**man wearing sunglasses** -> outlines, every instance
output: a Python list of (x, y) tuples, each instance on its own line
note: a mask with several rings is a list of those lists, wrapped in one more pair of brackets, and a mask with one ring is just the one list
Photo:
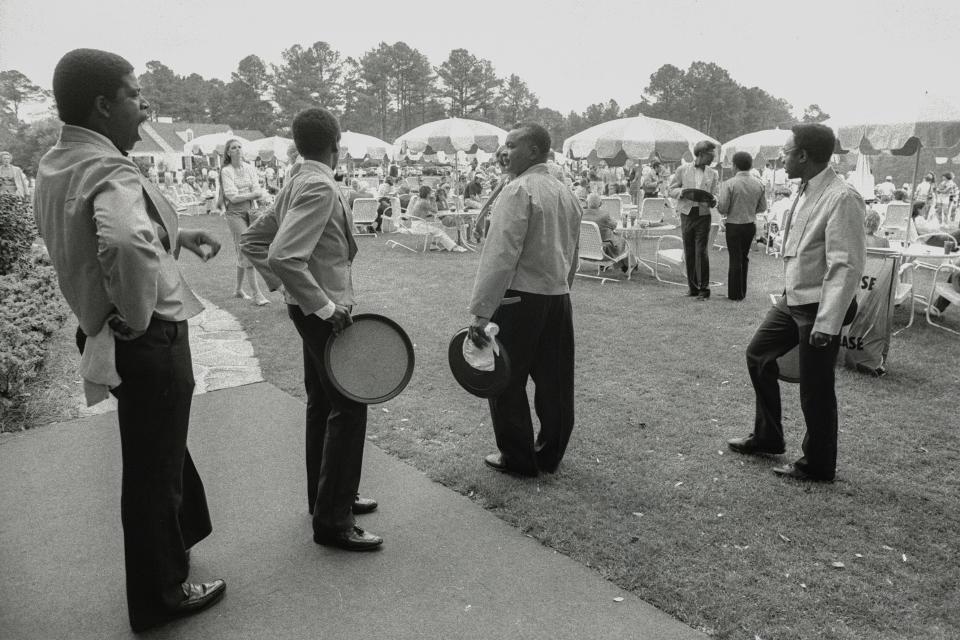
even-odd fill
[(807, 430), (802, 444), (803, 456), (795, 462), (772, 469), (778, 475), (800, 480), (833, 481), (836, 472), (838, 417), (833, 373), (840, 346), (839, 336), (842, 326), (852, 321), (856, 311), (855, 295), (865, 265), (864, 202), (860, 195), (828, 166), (836, 142), (832, 129), (820, 124), (802, 124), (794, 126), (783, 150), (785, 168), (790, 179), (801, 179), (800, 192), (784, 219), (783, 250), (785, 285), (783, 294), (761, 323), (746, 351), (747, 365), (756, 395), (756, 413), (753, 434), (727, 441), (734, 452), (753, 455), (785, 453), (785, 444), (782, 424), (777, 359), (799, 344), (800, 399)]

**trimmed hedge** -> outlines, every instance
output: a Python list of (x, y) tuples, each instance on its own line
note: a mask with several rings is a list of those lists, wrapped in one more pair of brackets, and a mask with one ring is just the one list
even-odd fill
[(30, 247), (38, 235), (34, 222), (31, 203), (27, 200), (10, 194), (0, 194), (0, 275), (5, 275), (17, 270), (19, 264), (30, 255)]
[(31, 249), (37, 236), (30, 203), (14, 196), (0, 194), (0, 409), (17, 404), (27, 382), (36, 376), (44, 360), (47, 338), (63, 324), (67, 314), (67, 307), (60, 293), (55, 272), (42, 248)]

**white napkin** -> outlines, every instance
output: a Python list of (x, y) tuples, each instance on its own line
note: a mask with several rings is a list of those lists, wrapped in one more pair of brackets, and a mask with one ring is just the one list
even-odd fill
[(92, 406), (108, 398), (110, 389), (120, 386), (121, 380), (116, 370), (115, 347), (115, 341), (113, 333), (107, 322), (97, 335), (88, 337), (86, 341), (80, 364), (80, 374), (84, 383), (84, 391), (87, 407)]
[(492, 322), (488, 322), (484, 329), (484, 333), (491, 339), (485, 348), (480, 349), (476, 347), (470, 338), (466, 337), (463, 342), (463, 346), (462, 350), (465, 361), (474, 368), (481, 371), (495, 371), (495, 356), (499, 354), (499, 346), (495, 339), (499, 331), (498, 325)]

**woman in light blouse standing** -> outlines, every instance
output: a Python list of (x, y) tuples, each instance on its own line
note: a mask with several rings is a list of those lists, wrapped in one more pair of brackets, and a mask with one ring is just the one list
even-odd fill
[(235, 297), (248, 299), (252, 297), (243, 290), (244, 275), (246, 274), (253, 290), (255, 304), (259, 306), (267, 305), (270, 301), (266, 298), (260, 289), (253, 266), (242, 254), (239, 248), (240, 237), (253, 220), (255, 201), (265, 196), (265, 191), (259, 187), (259, 177), (255, 168), (242, 159), (242, 144), (234, 138), (226, 143), (224, 155), (224, 166), (221, 172), (221, 183), (226, 211), (225, 216), (233, 238), (236, 252), (238, 256)]

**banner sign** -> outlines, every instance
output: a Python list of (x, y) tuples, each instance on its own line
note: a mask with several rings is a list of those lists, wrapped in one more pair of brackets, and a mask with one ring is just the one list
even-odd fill
[(896, 289), (901, 256), (889, 251), (868, 249), (865, 266), (857, 294), (858, 311), (852, 323), (841, 330), (841, 357), (844, 364), (861, 372), (878, 376), (885, 375), (885, 365), (890, 343), (893, 308), (892, 300)]

